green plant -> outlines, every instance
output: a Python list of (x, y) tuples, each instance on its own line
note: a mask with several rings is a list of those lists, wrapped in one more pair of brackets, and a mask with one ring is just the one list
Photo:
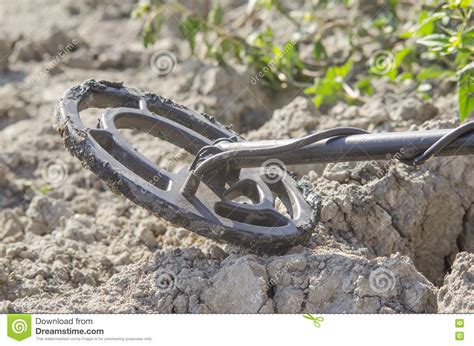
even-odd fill
[(429, 66), (422, 68), (415, 77), (420, 81), (449, 76), (457, 76), (458, 96), (458, 105), (461, 120), (465, 120), (474, 110), (474, 28), (472, 21), (472, 11), (471, 0), (452, 0), (439, 6), (431, 13), (422, 10), (419, 20), (419, 24), (413, 29), (400, 35), (404, 40), (413, 37), (417, 38), (416, 43), (425, 47), (426, 51), (424, 58), (429, 62)]
[(314, 78), (314, 86), (309, 87), (304, 90), (308, 95), (314, 95), (314, 102), (316, 107), (320, 107), (323, 103), (333, 103), (339, 98), (343, 98), (350, 102), (357, 97), (351, 97), (351, 93), (346, 89), (351, 87), (344, 81), (352, 66), (352, 61), (350, 60), (341, 66), (333, 66), (328, 68), (323, 78)]
[[(284, 87), (286, 83), (292, 83), (300, 79), (303, 65), (298, 56), (298, 49), (295, 41), (289, 40), (281, 47), (275, 44), (272, 29), (266, 28), (258, 31), (249, 37), (241, 37), (233, 32), (251, 17), (250, 13), (243, 21), (224, 24), (224, 12), (221, 6), (217, 1), (206, 16), (199, 15), (182, 5), (177, 0), (165, 1), (159, 1), (153, 0), (149, 2), (140, 3), (133, 13), (133, 17), (146, 17), (142, 33), (144, 45), (147, 46), (155, 41), (158, 37), (167, 12), (171, 12), (180, 19), (180, 30), (188, 42), (192, 52), (196, 54), (196, 36), (200, 34), (205, 45), (205, 57), (214, 59), (220, 64), (224, 64), (229, 55), (233, 57), (241, 63), (245, 63), (255, 66), (257, 71), (265, 70), (263, 78), (265, 83), (270, 87), (278, 89)], [(274, 5), (269, 1), (259, 1), (259, 10), (268, 9)]]
[[(212, 59), (223, 65), (232, 57), (240, 63), (251, 65), (257, 72), (258, 81), (276, 90), (291, 86), (300, 88), (313, 97), (317, 107), (333, 104), (341, 99), (349, 103), (363, 103), (374, 91), (372, 81), (376, 78), (387, 78), (395, 84), (408, 80), (416, 85), (416, 92), (429, 99), (430, 82), (442, 78), (457, 78), (460, 119), (465, 120), (474, 109), (473, 93), (474, 83), (473, 47), (474, 35), (471, 0), (451, 0), (422, 6), (417, 24), (410, 30), (405, 31), (397, 13), (398, 0), (387, 0), (386, 5), (376, 11), (368, 22), (366, 18), (356, 19), (353, 23), (345, 21), (325, 21), (323, 17), (317, 17), (329, 3), (325, 1), (309, 1), (299, 9), (287, 9), (280, 0), (249, 0), (246, 17), (228, 21), (225, 12), (217, 0), (207, 15), (201, 15), (183, 5), (177, 0), (164, 1), (152, 0), (139, 4), (132, 15), (145, 18), (143, 29), (143, 40), (146, 47), (159, 37), (162, 24), (168, 11), (179, 19), (181, 32), (188, 42), (193, 54)], [(264, 24), (253, 25), (251, 35), (241, 37), (239, 29), (250, 22), (265, 23), (264, 19), (272, 10), (288, 20), (294, 29), (288, 31), (286, 41), (278, 43), (272, 28)], [(338, 28), (346, 29), (349, 43), (352, 47), (350, 55), (343, 58), (330, 56), (324, 42), (326, 34)], [(378, 42), (382, 45), (383, 59), (360, 59), (362, 40)], [(206, 47), (201, 50), (196, 49), (197, 35)], [(352, 6), (351, 0), (341, 2), (348, 7)], [(301, 54), (310, 50), (311, 56)]]

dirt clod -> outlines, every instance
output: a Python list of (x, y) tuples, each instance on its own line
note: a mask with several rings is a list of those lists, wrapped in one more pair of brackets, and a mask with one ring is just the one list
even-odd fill
[(451, 273), (447, 275), (444, 281), (444, 285), (440, 289), (438, 295), (438, 300), (439, 312), (444, 313), (472, 313), (474, 310), (474, 255), (471, 253), (462, 252), (457, 255), (453, 264)]

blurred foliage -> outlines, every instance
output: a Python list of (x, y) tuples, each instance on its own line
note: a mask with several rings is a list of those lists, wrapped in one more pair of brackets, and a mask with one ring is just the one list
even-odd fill
[[(399, 0), (388, 0), (368, 17), (357, 18), (351, 22), (326, 21), (316, 15), (323, 13), (330, 1), (310, 1), (308, 5), (296, 10), (287, 8), (281, 0), (249, 0), (245, 17), (229, 21), (224, 8), (216, 0), (210, 10), (203, 15), (185, 6), (177, 0), (150, 0), (139, 3), (133, 13), (134, 17), (144, 18), (143, 39), (145, 46), (152, 44), (160, 35), (161, 28), (169, 13), (179, 20), (180, 30), (195, 55), (204, 52), (203, 58), (215, 59), (219, 64), (225, 64), (231, 56), (241, 63), (253, 66), (257, 72), (258, 81), (274, 89), (282, 89), (290, 85), (303, 89), (305, 93), (313, 96), (316, 107), (330, 106), (341, 99), (351, 104), (362, 103), (374, 92), (373, 81), (377, 78), (387, 78), (394, 83), (409, 81), (414, 85), (413, 90), (425, 99), (430, 97), (431, 85), (443, 79), (456, 79), (458, 95), (460, 120), (465, 120), (474, 110), (474, 34), (472, 0), (433, 1), (421, 4), (417, 22), (402, 22), (397, 14), (397, 9), (400, 5)], [(351, 48), (349, 55), (342, 60), (331, 57), (323, 41), (326, 34), (336, 28), (343, 28)], [(237, 34), (248, 23), (264, 23), (269, 14), (274, 12), (286, 18), (291, 24), (283, 44), (269, 25), (252, 25), (252, 34), (244, 37)], [(362, 46), (368, 42), (380, 42), (383, 48), (369, 57), (364, 57)], [(196, 39), (199, 34), (205, 45), (204, 49), (197, 52)], [(338, 1), (349, 10), (354, 5), (351, 0)], [(302, 51), (308, 52), (308, 47), (311, 54), (302, 58)]]

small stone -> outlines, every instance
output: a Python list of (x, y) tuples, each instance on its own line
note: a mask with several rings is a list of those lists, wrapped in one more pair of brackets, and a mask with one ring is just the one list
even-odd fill
[(68, 282), (69, 280), (69, 273), (66, 267), (61, 262), (57, 261), (55, 261), (52, 266), (52, 273), (54, 277), (63, 282)]
[(189, 261), (193, 261), (195, 256), (194, 252), (191, 249), (187, 248), (183, 248), (182, 251), (182, 255), (185, 260)]
[(81, 46), (85, 46), (84, 42), (80, 40), (79, 36), (72, 36), (65, 30), (54, 27), (48, 32), (45, 38), (40, 42), (40, 46), (47, 51), (50, 55), (54, 56), (62, 52), (69, 53), (76, 50)]
[(80, 269), (74, 268), (71, 273), (71, 279), (73, 283), (78, 284), (84, 283), (85, 279), (85, 278), (84, 274), (79, 270)]
[(271, 262), (268, 266), (268, 272), (271, 279), (280, 282), (280, 278), (284, 277), (288, 272), (295, 271), (302, 271), (306, 268), (307, 264), (307, 260), (303, 255), (299, 254), (290, 255), (282, 256), (278, 258)]
[(371, 123), (376, 125), (384, 122), (388, 120), (389, 118), (387, 114), (383, 97), (373, 97), (366, 102), (359, 110), (359, 113), (362, 118), (367, 118)]
[(90, 244), (95, 241), (95, 232), (91, 229), (91, 225), (88, 225), (81, 222), (80, 218), (69, 218), (65, 221), (64, 232), (66, 237), (70, 239), (81, 241)]
[(415, 120), (419, 123), (426, 121), (431, 119), (438, 114), (438, 110), (433, 104), (425, 102), (416, 97), (409, 97), (403, 99), (391, 106), (390, 110), (390, 114), (394, 120)]
[(8, 280), (8, 273), (7, 273), (5, 268), (2, 268), (4, 267), (0, 265), (0, 283), (6, 283)]
[(164, 235), (166, 232), (167, 228), (165, 224), (165, 223), (162, 222), (152, 223), (152, 230), (155, 235), (156, 236), (160, 235)]
[(298, 290), (293, 288), (285, 287), (279, 287), (276, 291), (274, 299), (276, 307), (276, 311), (280, 313), (284, 313), (295, 314), (300, 312), (304, 299), (304, 294), (302, 290)]
[(176, 297), (173, 303), (174, 307), (174, 312), (179, 313), (187, 313), (188, 311), (188, 297), (184, 295), (178, 295), (180, 296)]
[(327, 200), (323, 205), (321, 211), (321, 220), (322, 222), (326, 222), (332, 219), (337, 215), (340, 210), (336, 203), (335, 203), (331, 200)]
[(16, 246), (12, 246), (7, 248), (6, 252), (6, 256), (11, 258), (15, 258), (19, 257), (19, 255), (24, 249), (24, 247), (22, 246), (18, 246), (18, 245)]
[(183, 228), (178, 228), (176, 232), (176, 236), (178, 239), (182, 239), (189, 236), (191, 232)]
[(43, 48), (38, 44), (26, 38), (17, 43), (11, 56), (11, 61), (16, 62), (23, 62), (38, 61), (42, 60), (42, 57), (45, 52), (44, 48)]
[(228, 255), (222, 248), (216, 245), (212, 245), (209, 250), (209, 252), (212, 258), (217, 259), (221, 259), (219, 260), (225, 259)]
[(300, 137), (314, 131), (314, 129), (318, 127), (319, 121), (318, 113), (310, 99), (306, 97), (299, 96), (282, 108), (274, 111), (271, 119), (256, 130), (250, 131), (247, 135), (248, 140), (256, 140), (272, 138), (277, 138)]
[(444, 278), (444, 284), (440, 289), (437, 297), (439, 313), (468, 313), (474, 313), (474, 254), (465, 252), (462, 252), (457, 254), (450, 273)]
[(63, 61), (64, 65), (68, 66), (68, 67), (81, 69), (88, 70), (92, 69), (99, 68), (99, 62), (94, 59), (94, 55), (95, 51), (93, 50), (79, 50), (70, 53), (66, 56)]
[(0, 301), (0, 314), (6, 314), (12, 312), (10, 311), (11, 301), (7, 300), (6, 300), (4, 301)]
[(112, 261), (108, 258), (104, 256), (102, 258), (101, 256), (100, 262), (103, 267), (104, 265), (104, 268), (110, 268), (112, 265)]
[(467, 212), (465, 216), (465, 226), (463, 231), (460, 236), (458, 241), (462, 250), (470, 253), (474, 253), (474, 209), (472, 206)]
[(35, 196), (30, 204), (26, 213), (29, 218), (26, 228), (26, 232), (30, 232), (39, 235), (44, 235), (52, 232), (52, 230), (58, 226), (61, 217), (70, 217), (71, 213), (67, 208), (64, 202), (44, 196)]
[(8, 65), (8, 58), (10, 55), (12, 51), (13, 46), (13, 42), (10, 40), (2, 37), (1, 39), (0, 37), (0, 71), (3, 71), (7, 69)]
[(117, 265), (123, 265), (128, 264), (131, 262), (130, 257), (130, 253), (126, 251), (120, 255), (119, 256), (115, 258), (114, 263)]
[(9, 186), (10, 184), (11, 179), (12, 181), (13, 176), (8, 166), (0, 162), (0, 187), (5, 188)]
[(143, 244), (150, 248), (154, 248), (157, 247), (158, 243), (152, 231), (142, 227), (141, 226), (138, 230), (138, 237)]
[(385, 314), (393, 314), (397, 312), (391, 308), (386, 306), (382, 306), (380, 310), (379, 309), (378, 313)]
[(22, 239), (24, 235), (23, 226), (18, 217), (12, 211), (8, 209), (0, 212), (0, 241), (5, 243), (14, 242), (18, 241)]
[(259, 263), (250, 256), (245, 256), (233, 261), (229, 261), (216, 273), (212, 279), (212, 286), (206, 290), (203, 296), (206, 304), (213, 313), (257, 313), (266, 302), (268, 298), (267, 294), (268, 286), (268, 280), (265, 267)]
[(260, 314), (270, 314), (275, 313), (275, 311), (273, 305), (272, 299), (269, 299), (266, 303), (259, 311)]

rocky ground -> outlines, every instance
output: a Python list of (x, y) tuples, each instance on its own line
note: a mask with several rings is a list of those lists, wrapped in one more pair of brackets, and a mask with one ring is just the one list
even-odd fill
[[(474, 159), (470, 157), (435, 158), (420, 168), (412, 168), (390, 158), (383, 162), (345, 163), (291, 167), (323, 198), (321, 220), (308, 243), (294, 248), (283, 256), (257, 256), (235, 247), (214, 242), (172, 225), (116, 195), (66, 151), (60, 137), (51, 127), (55, 106), (65, 90), (90, 78), (123, 81), (128, 85), (151, 91), (217, 117), (220, 122), (231, 125), (249, 139), (287, 138), (300, 136), (318, 129), (350, 125), (374, 131), (392, 131), (456, 127), (456, 96), (452, 85), (441, 85), (434, 101), (424, 101), (410, 91), (410, 85), (393, 86), (382, 79), (374, 94), (364, 106), (350, 106), (341, 102), (323, 112), (315, 110), (311, 101), (297, 89), (276, 95), (249, 81), (253, 71), (240, 66), (220, 66), (191, 57), (186, 45), (175, 38), (177, 33), (171, 19), (166, 28), (167, 37), (145, 51), (138, 37), (141, 22), (128, 20), (133, 1), (37, 2), (0, 0), (0, 211), (0, 312), (22, 311), (26, 312), (281, 313), (319, 312), (323, 313), (474, 312)], [(167, 143), (142, 135), (131, 139), (138, 149), (160, 165), (174, 170), (192, 159)], [(165, 49), (177, 58), (175, 67), (164, 77), (153, 72), (153, 53)], [(83, 113), (85, 123), (94, 126), (100, 113), (94, 110)], [(227, 1), (228, 5), (237, 7), (241, 1)]]

